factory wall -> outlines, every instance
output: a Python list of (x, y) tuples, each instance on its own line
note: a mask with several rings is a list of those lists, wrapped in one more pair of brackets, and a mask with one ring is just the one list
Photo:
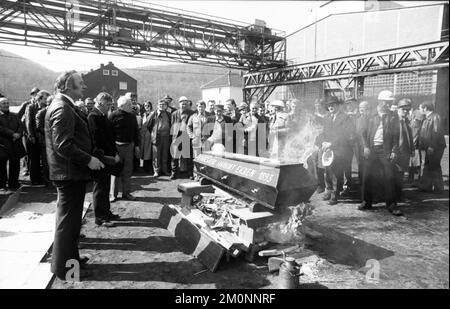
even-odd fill
[(202, 89), (202, 99), (206, 102), (209, 100), (215, 100), (217, 104), (218, 103), (225, 103), (225, 101), (231, 98), (233, 98), (236, 102), (238, 105), (242, 100), (243, 102), (243, 92), (241, 87), (220, 87), (218, 88)]
[(335, 58), (394, 48), (425, 43), (440, 40), (444, 6), (444, 4), (379, 11), (370, 11), (331, 15), (288, 36), (287, 41), (287, 59), (296, 63), (302, 63)]

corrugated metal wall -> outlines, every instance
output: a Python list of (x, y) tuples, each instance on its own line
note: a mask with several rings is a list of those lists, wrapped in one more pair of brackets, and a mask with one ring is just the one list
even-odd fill
[(306, 27), (287, 37), (287, 59), (299, 63), (305, 63), (317, 60), (323, 60), (400, 47), (425, 43), (440, 40), (444, 6), (444, 4), (419, 7), (405, 8), (392, 10), (363, 12), (333, 15)]

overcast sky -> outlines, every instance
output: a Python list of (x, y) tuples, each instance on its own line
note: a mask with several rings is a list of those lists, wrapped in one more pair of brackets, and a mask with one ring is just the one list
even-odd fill
[[(259, 0), (235, 1), (196, 1), (184, 0), (180, 1), (126, 0), (124, 1), (148, 2), (178, 9), (191, 11), (249, 23), (254, 23), (255, 19), (260, 19), (265, 21), (268, 27), (284, 31), (289, 34), (313, 22), (315, 18), (315, 13), (311, 10), (328, 1), (263, 1)], [(107, 63), (111, 60), (117, 66), (121, 68), (128, 68), (145, 66), (150, 65), (166, 65), (171, 63), (166, 61), (162, 62), (158, 61), (95, 54), (77, 53), (65, 51), (0, 44), (0, 49), (4, 49), (15, 53), (23, 57), (28, 58), (54, 71), (62, 71), (72, 69), (83, 71), (99, 68), (100, 63)], [(407, 6), (429, 4), (444, 1), (397, 1)]]
[[(311, 13), (307, 11), (312, 5), (317, 5), (317, 1), (186, 1), (148, 1), (156, 4), (227, 18), (249, 23), (253, 23), (255, 19), (261, 19), (266, 21), (268, 27), (285, 31), (287, 35), (303, 27), (309, 20)], [(117, 66), (123, 68), (139, 67), (154, 64), (171, 64), (168, 62), (157, 62), (149, 60), (134, 59), (126, 57), (106, 56), (93, 54), (77, 53), (65, 51), (51, 50), (21, 46), (13, 46), (4, 44), (0, 44), (0, 48), (17, 54), (23, 57), (28, 58), (54, 71), (62, 71), (72, 69), (83, 71), (99, 68), (100, 63), (106, 63), (111, 60)]]

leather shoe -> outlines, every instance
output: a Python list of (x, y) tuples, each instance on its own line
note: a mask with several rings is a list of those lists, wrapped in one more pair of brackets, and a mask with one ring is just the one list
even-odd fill
[(114, 214), (111, 212), (107, 215), (107, 219), (112, 220), (116, 220), (120, 219), (120, 216), (116, 214)]
[(158, 178), (160, 175), (160, 174), (155, 172), (153, 175), (154, 178)]
[(324, 194), (323, 199), (325, 201), (327, 201), (331, 199), (331, 193), (332, 192), (328, 191)]
[(170, 180), (175, 180), (177, 178), (175, 173), (172, 173), (170, 176)]
[(358, 206), (358, 210), (369, 210), (373, 208), (371, 203), (364, 201)]
[(126, 200), (130, 200), (133, 201), (137, 198), (135, 197), (134, 196), (130, 194), (125, 194), (127, 195), (123, 195), (122, 198)]
[(97, 226), (110, 227), (114, 227), (114, 224), (112, 223), (108, 221), (110, 220), (104, 219), (95, 219), (95, 223)]
[(335, 198), (331, 198), (328, 203), (328, 205), (334, 205), (338, 204), (338, 200)]
[(317, 187), (316, 191), (315, 192), (316, 194), (320, 194), (324, 192), (326, 190), (322, 187)]

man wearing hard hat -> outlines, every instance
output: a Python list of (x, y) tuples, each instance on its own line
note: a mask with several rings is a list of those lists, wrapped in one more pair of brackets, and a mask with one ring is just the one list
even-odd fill
[[(383, 198), (389, 211), (395, 215), (401, 215), (401, 212), (395, 207), (397, 202), (395, 188), (394, 170), (392, 162), (396, 160), (400, 133), (397, 129), (398, 117), (393, 117), (389, 109), (389, 103), (394, 100), (387, 100), (389, 96), (382, 96), (389, 91), (382, 91), (380, 94), (377, 109), (377, 114), (370, 119), (368, 124), (363, 133), (364, 154), (365, 162), (362, 187), (362, 204), (357, 208), (361, 210), (367, 210), (372, 208), (373, 195), (377, 193)], [(381, 189), (381, 192), (373, 192), (374, 187)]]
[(395, 98), (393, 94), (390, 90), (384, 90), (380, 92), (378, 96), (378, 103), (383, 102), (386, 104), (388, 109), (391, 110), (392, 105), (395, 103)]

